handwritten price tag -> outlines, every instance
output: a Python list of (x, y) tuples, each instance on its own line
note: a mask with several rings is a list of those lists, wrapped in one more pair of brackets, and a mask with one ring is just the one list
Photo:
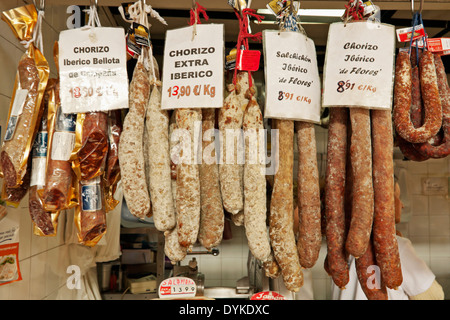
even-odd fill
[(264, 30), (263, 35), (266, 89), (265, 118), (271, 118), (286, 119), (307, 121), (316, 123), (320, 122), (320, 84), (315, 47), (313, 40), (298, 32), (280, 32), (273, 30)]
[(158, 291), (159, 298), (177, 298), (184, 297), (182, 298), (190, 297), (194, 297), (196, 294), (196, 285), (195, 281), (190, 278), (184, 277), (174, 277), (163, 280), (160, 284)]
[(395, 49), (395, 31), (394, 26), (370, 22), (354, 22), (345, 24), (341, 23), (330, 24), (324, 70), (324, 78), (323, 107), (337, 106), (362, 107), (373, 109), (390, 109), (393, 89), (393, 80)]

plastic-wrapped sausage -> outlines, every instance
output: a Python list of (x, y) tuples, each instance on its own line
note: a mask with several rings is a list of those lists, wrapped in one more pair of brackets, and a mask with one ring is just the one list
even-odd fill
[[(27, 161), (34, 138), (34, 134), (36, 123), (40, 112), (39, 87), (40, 82), (39, 71), (34, 60), (25, 53), (19, 62), (15, 90), (11, 104), (8, 120), (8, 125), (5, 134), (0, 157), (0, 162), (4, 180), (7, 186), (11, 188), (17, 187), (21, 183), (22, 179), (26, 172)], [(45, 78), (44, 88), (47, 81)]]
[(196, 160), (198, 143), (195, 139), (199, 137), (202, 115), (200, 109), (176, 109), (176, 119), (177, 127), (182, 133), (181, 139), (182, 156), (177, 166), (177, 193), (176, 206), (179, 244), (189, 249), (194, 245), (197, 240), (199, 228), (200, 216), (200, 190), (199, 167)]
[(344, 107), (332, 107), (330, 110), (330, 118), (328, 134), (327, 153), (326, 181), (325, 186), (325, 205), (326, 227), (325, 227), (327, 247), (327, 266), (334, 282), (339, 288), (344, 288), (349, 280), (349, 270), (345, 251), (346, 229), (345, 209), (344, 205), (346, 182), (347, 136), (347, 128), (349, 124), (348, 109)]
[(255, 258), (263, 261), (267, 259), (271, 251), (266, 221), (267, 220), (266, 207), (266, 192), (265, 163), (264, 159), (265, 153), (260, 153), (265, 142), (263, 132), (264, 127), (262, 114), (256, 99), (252, 96), (247, 106), (244, 117), (243, 123), (245, 150), (244, 181), (244, 224), (249, 248)]
[(151, 92), (146, 115), (146, 127), (149, 140), (147, 145), (148, 149), (144, 152), (148, 152), (149, 170), (149, 182), (150, 194), (152, 205), (153, 219), (157, 230), (162, 231), (173, 229), (176, 223), (173, 199), (171, 196), (171, 178), (169, 140), (169, 116), (167, 110), (161, 110), (161, 96), (159, 86), (154, 86)]
[(121, 176), (120, 173), (120, 169), (118, 151), (122, 129), (122, 114), (121, 110), (113, 110), (108, 112), (108, 134), (109, 146), (106, 161), (106, 166), (104, 175), (105, 187), (105, 199), (106, 211), (108, 212), (114, 209), (118, 205), (120, 201), (114, 197)]
[(399, 253), (396, 235), (395, 218), (394, 183), (394, 171), (393, 156), (392, 122), (390, 110), (371, 110), (372, 134), (373, 158), (373, 175), (374, 207), (373, 230), (372, 234), (373, 240), (373, 245), (377, 263), (380, 268), (383, 279), (385, 284), (388, 288), (395, 289), (400, 286), (403, 280)]
[(224, 213), (221, 194), (220, 190), (219, 175), (214, 135), (215, 130), (216, 110), (212, 108), (210, 109), (202, 109), (202, 131), (203, 135), (202, 148), (203, 159), (199, 167), (200, 186), (201, 194), (200, 201), (201, 201), (200, 224), (198, 239), (203, 246), (208, 250), (219, 245), (222, 239), (224, 227)]
[(114, 110), (109, 112), (109, 148), (107, 158), (105, 174), (105, 179), (108, 185), (113, 185), (120, 176), (120, 169), (118, 151), (120, 140), (120, 136), (123, 128), (121, 114), (121, 110)]
[(317, 162), (316, 142), (314, 124), (305, 122), (295, 122), (297, 134), (298, 152), (298, 201), (299, 229), (297, 245), (299, 253), (300, 265), (305, 268), (310, 268), (314, 266), (318, 258), (321, 246), (322, 239), (321, 226), (321, 208), (320, 199), (319, 176)]
[(89, 180), (102, 174), (104, 171), (107, 154), (109, 146), (108, 139), (108, 112), (90, 112), (85, 114), (82, 126), (82, 131), (81, 146), (77, 154), (80, 170), (80, 178), (83, 180)]
[[(38, 192), (38, 191), (44, 188), (46, 176), (46, 167), (48, 162), (47, 158), (48, 150), (48, 101), (55, 98), (51, 91), (54, 88), (50, 88), (43, 98), (44, 110), (41, 120), (39, 130), (36, 135), (32, 151), (32, 157), (31, 174), (28, 205), (29, 203), (29, 212), (34, 225), (35, 233), (36, 234), (47, 236), (52, 236), (56, 235), (57, 218), (60, 214), (57, 212), (53, 213), (45, 210), (43, 202)], [(50, 81), (48, 87), (50, 86)]]
[(128, 208), (133, 215), (143, 220), (150, 211), (150, 198), (147, 183), (145, 169), (143, 143), (145, 114), (150, 92), (150, 83), (148, 74), (141, 62), (138, 62), (135, 67), (132, 80), (130, 84), (130, 107), (123, 124), (123, 129), (119, 146), (119, 162), (124, 195)]
[(79, 188), (78, 192), (79, 196), (79, 206), (76, 207), (75, 219), (75, 223), (78, 229), (78, 240), (80, 244), (91, 247), (96, 245), (106, 232), (106, 214), (102, 180), (100, 176), (93, 179), (79, 181)]
[(350, 118), (352, 129), (350, 152), (353, 175), (353, 186), (352, 215), (349, 229), (346, 241), (346, 251), (351, 254), (356, 258), (358, 258), (365, 253), (369, 242), (372, 229), (374, 205), (372, 170), (372, 156), (371, 133), (370, 110), (354, 107), (350, 109)]
[(38, 129), (42, 108), (41, 102), (46, 88), (49, 75), (49, 64), (40, 49), (42, 46), (37, 44), (33, 39), (37, 31), (36, 25), (38, 18), (37, 10), (33, 4), (2, 11), (2, 18), (9, 26), (17, 40), (26, 44), (26, 51), (20, 58), (17, 69), (12, 97), (10, 104), (6, 129), (0, 153), (0, 176), (9, 188), (13, 188), (20, 185), (27, 169), (30, 154), (35, 135)]
[(59, 81), (55, 87), (54, 95), (55, 103), (49, 104), (48, 113), (48, 152), (43, 199), (45, 209), (49, 211), (57, 211), (69, 208), (72, 198), (73, 192), (72, 188), (73, 177), (72, 162), (70, 161), (75, 141), (76, 120), (77, 114), (65, 114), (62, 112), (59, 95)]
[(287, 120), (274, 120), (275, 126), (273, 128), (278, 130), (279, 143), (278, 153), (275, 158), (279, 160), (278, 170), (275, 174), (274, 185), (271, 198), (269, 222), (269, 232), (271, 243), (275, 258), (280, 268), (284, 283), (286, 287), (289, 291), (295, 292), (299, 291), (303, 284), (303, 275), (298, 255), (293, 226), (294, 205), (293, 204), (293, 154), (294, 132), (294, 122)]

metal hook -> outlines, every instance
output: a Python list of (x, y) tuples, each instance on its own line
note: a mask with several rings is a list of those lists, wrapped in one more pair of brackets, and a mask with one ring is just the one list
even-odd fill
[(411, 11), (414, 15), (414, 0), (411, 0)]
[(96, 0), (91, 0), (90, 3), (91, 6), (95, 6), (97, 9), (98, 5), (98, 1)]

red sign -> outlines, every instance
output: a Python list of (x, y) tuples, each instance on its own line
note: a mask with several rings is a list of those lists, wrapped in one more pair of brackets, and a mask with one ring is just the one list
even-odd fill
[(276, 292), (272, 291), (262, 291), (264, 292), (259, 292), (254, 294), (250, 299), (251, 300), (285, 300), (285, 297), (282, 295)]
[(241, 50), (239, 55), (237, 57), (236, 65), (238, 70), (245, 71), (256, 71), (260, 68), (259, 67), (261, 52), (257, 50)]

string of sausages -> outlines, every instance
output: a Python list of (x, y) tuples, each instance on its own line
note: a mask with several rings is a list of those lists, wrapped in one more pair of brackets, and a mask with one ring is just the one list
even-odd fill
[[(448, 82), (444, 66), (440, 55), (427, 50), (426, 38), (421, 49), (416, 41), (414, 46), (411, 38), (408, 50), (400, 51), (397, 57), (395, 74), (396, 78), (394, 90), (394, 107), (393, 118), (396, 136), (396, 144), (407, 159), (420, 162), (433, 158), (444, 158), (450, 154), (450, 94)], [(415, 13), (413, 20), (413, 28), (421, 19), (420, 14)]]
[[(369, 300), (387, 300), (386, 288), (394, 289), (401, 285), (403, 280), (396, 236), (395, 221), (392, 118), (390, 110), (373, 110), (356, 107), (335, 106), (330, 108), (330, 116), (328, 132), (326, 176), (324, 197), (325, 213), (325, 231), (327, 247), (327, 254), (324, 264), (324, 268), (339, 288), (344, 289), (350, 278), (348, 260), (350, 255), (354, 256), (358, 280), (364, 292)], [(378, 267), (380, 271), (373, 287), (368, 286), (374, 266)], [(361, 20), (358, 15), (354, 20)]]

